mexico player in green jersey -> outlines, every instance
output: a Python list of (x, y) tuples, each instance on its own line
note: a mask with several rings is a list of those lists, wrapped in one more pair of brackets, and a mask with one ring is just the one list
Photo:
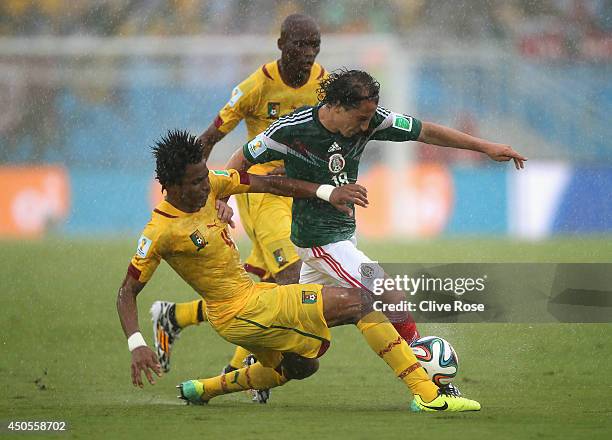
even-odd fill
[[(507, 145), (495, 143), (471, 136), (453, 129), (388, 110), (378, 105), (380, 84), (366, 72), (355, 70), (339, 70), (321, 82), (319, 106), (304, 107), (270, 125), (267, 129), (234, 153), (227, 167), (245, 170), (253, 164), (284, 159), (287, 176), (326, 185), (321, 191), (330, 191), (336, 187), (357, 181), (360, 158), (369, 140), (396, 141), (418, 141), (439, 146), (473, 150), (486, 154), (494, 161), (513, 161), (517, 169), (523, 168), (526, 159)], [(356, 247), (355, 232), (355, 218), (336, 211), (322, 200), (312, 199), (294, 200), (291, 238), (303, 263), (300, 275), (300, 283), (318, 283), (334, 286), (367, 288), (359, 269), (365, 264), (376, 274), (383, 270)], [(414, 322), (408, 314), (395, 319), (394, 326), (409, 343), (418, 336)]]

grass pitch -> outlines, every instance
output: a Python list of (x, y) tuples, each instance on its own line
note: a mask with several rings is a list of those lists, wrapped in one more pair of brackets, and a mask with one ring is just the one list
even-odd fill
[[(612, 324), (422, 324), (420, 333), (446, 336), (457, 349), (461, 362), (459, 385), (464, 394), (483, 403), (481, 413), (457, 414), (413, 414), (408, 411), (409, 393), (382, 361), (372, 354), (354, 327), (334, 328), (332, 346), (321, 360), (321, 371), (307, 380), (294, 382), (273, 391), (270, 405), (251, 404), (242, 393), (218, 398), (206, 407), (183, 406), (176, 398), (175, 384), (186, 379), (216, 375), (234, 350), (205, 324), (184, 332), (173, 353), (172, 371), (144, 390), (133, 388), (130, 381), (129, 355), (115, 309), (116, 292), (135, 247), (134, 240), (47, 240), (36, 243), (1, 242), (0, 282), (2, 295), (0, 345), (0, 418), (5, 426), (9, 420), (67, 420), (68, 431), (58, 437), (155, 439), (200, 438), (440, 438), (448, 436), (467, 438), (612, 438), (612, 352), (609, 346)], [(566, 239), (531, 244), (499, 240), (450, 240), (423, 242), (362, 244), (362, 250), (381, 261), (414, 262), (612, 262), (612, 240), (604, 238)], [(141, 330), (150, 343), (152, 339), (148, 308), (155, 299), (187, 300), (194, 298), (188, 287), (164, 264), (139, 297)]]

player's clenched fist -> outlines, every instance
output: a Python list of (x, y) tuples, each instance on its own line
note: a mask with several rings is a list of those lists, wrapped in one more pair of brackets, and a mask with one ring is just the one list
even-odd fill
[(349, 184), (334, 188), (330, 196), (329, 201), (336, 209), (350, 216), (353, 216), (353, 211), (347, 204), (352, 204), (364, 207), (368, 207), (367, 191), (365, 187), (357, 184)]
[(161, 365), (160, 365), (156, 355), (150, 348), (146, 346), (136, 348), (132, 352), (132, 361), (131, 365), (132, 379), (134, 386), (143, 387), (141, 372), (144, 372), (150, 384), (155, 384), (155, 381), (151, 372), (153, 371), (159, 378), (161, 375)]
[(215, 207), (217, 211), (217, 217), (223, 222), (228, 224), (231, 228), (235, 228), (235, 224), (232, 219), (233, 215), (233, 209), (229, 206), (225, 200), (215, 200)]

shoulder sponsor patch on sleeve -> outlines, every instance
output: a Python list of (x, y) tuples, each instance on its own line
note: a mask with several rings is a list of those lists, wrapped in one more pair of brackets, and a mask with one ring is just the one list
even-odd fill
[(225, 170), (212, 170), (212, 173), (218, 176), (221, 176), (230, 177), (229, 171)]
[(392, 126), (395, 128), (406, 131), (412, 131), (413, 122), (413, 118), (412, 117), (400, 114), (394, 114), (393, 117), (393, 122)]
[(141, 257), (142, 258), (146, 258), (152, 243), (152, 240), (148, 238), (144, 235), (140, 235), (142, 236), (139, 238), (136, 252), (137, 256)]
[(236, 104), (243, 94), (242, 90), (237, 86), (232, 90), (232, 93), (229, 101), (228, 102), (229, 106), (232, 107)]
[(260, 134), (248, 143), (248, 149), (253, 158), (255, 158), (262, 154), (268, 148), (264, 140), (262, 135)]

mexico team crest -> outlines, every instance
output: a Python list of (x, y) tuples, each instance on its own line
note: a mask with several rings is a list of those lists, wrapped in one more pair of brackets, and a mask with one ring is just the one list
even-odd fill
[(328, 166), (329, 166), (329, 170), (333, 173), (337, 173), (343, 170), (345, 166), (345, 160), (344, 158), (341, 154), (337, 153), (330, 156)]
[(203, 236), (197, 228), (190, 236), (190, 238), (193, 243), (196, 247), (198, 252), (199, 251), (204, 248), (207, 244), (207, 243)]
[(361, 265), (360, 263), (359, 271), (363, 278), (372, 278), (374, 274), (374, 268), (368, 264), (362, 263)]
[(278, 102), (268, 102), (268, 119), (278, 119), (280, 116), (280, 103)]

